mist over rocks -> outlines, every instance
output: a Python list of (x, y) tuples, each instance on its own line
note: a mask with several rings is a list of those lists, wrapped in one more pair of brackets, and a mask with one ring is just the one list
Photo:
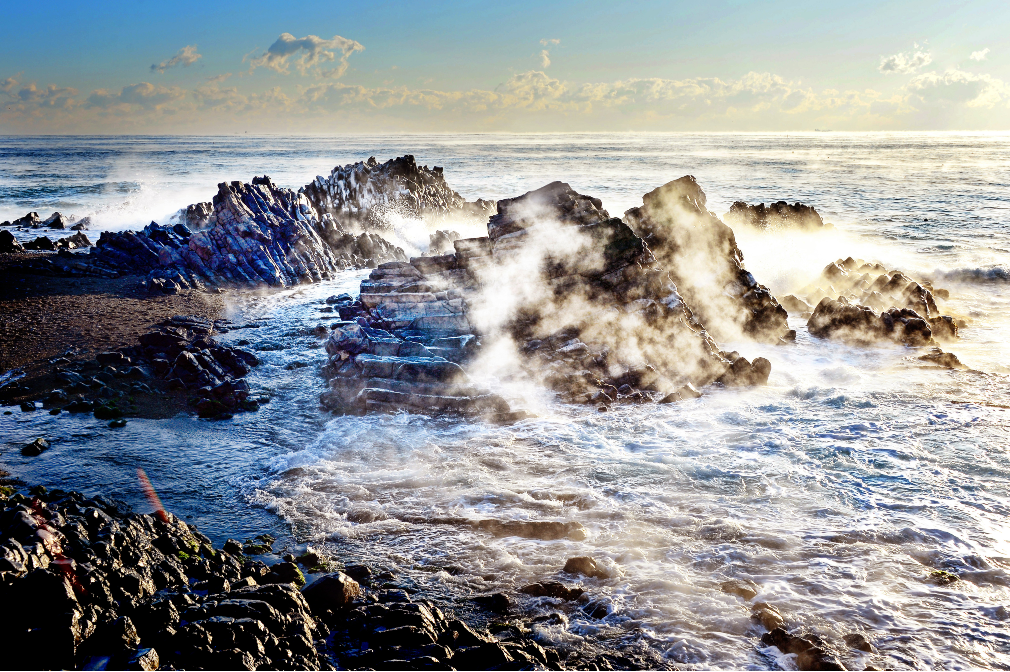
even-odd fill
[(469, 203), (446, 183), (441, 167), (419, 167), (412, 155), (404, 155), (379, 164), (373, 156), (366, 161), (335, 167), (327, 178), (320, 176), (301, 189), (320, 218), (328, 215), (345, 227), (360, 227), (364, 229), (385, 229), (390, 227), (384, 217), (391, 213), (413, 218), (424, 218), (431, 221), (460, 218), (482, 222), (493, 212), (494, 202), (480, 199)]
[(643, 238), (658, 260), (668, 272), (689, 305), (708, 330), (720, 340), (735, 340), (741, 337), (772, 343), (786, 342), (795, 339), (795, 332), (788, 328), (786, 312), (766, 287), (760, 284), (744, 267), (743, 256), (731, 228), (706, 209), (706, 195), (693, 176), (688, 175), (670, 182), (646, 194), (642, 206), (628, 210), (624, 219), (633, 230)]
[(742, 201), (735, 201), (724, 217), (725, 221), (732, 226), (747, 226), (757, 229), (768, 231), (795, 230), (804, 231), (816, 231), (834, 227), (825, 223), (814, 207), (798, 202), (791, 204), (785, 201), (772, 202), (767, 206), (763, 203), (756, 205), (750, 205)]
[(802, 292), (809, 302), (818, 301), (808, 321), (808, 331), (815, 337), (837, 339), (860, 344), (888, 340), (912, 346), (933, 345), (935, 340), (952, 341), (958, 338), (959, 322), (950, 316), (940, 314), (935, 297), (949, 298), (949, 291), (935, 288), (927, 281), (918, 282), (899, 271), (890, 271), (878, 263), (869, 263), (849, 257), (827, 264), (819, 280)]
[(324, 370), (331, 389), (321, 397), (324, 405), (341, 412), (402, 409), (419, 412), (459, 412), (510, 417), (506, 402), (475, 388), (460, 365), (480, 361), (482, 346), (496, 353), (497, 365), (526, 375), (560, 393), (564, 401), (606, 405), (616, 402), (670, 401), (698, 396), (694, 387), (717, 382), (727, 385), (762, 384), (767, 380), (771, 365), (761, 357), (753, 363), (735, 353), (723, 353), (696, 318), (669, 275), (640, 236), (621, 220), (609, 216), (598, 199), (578, 194), (566, 183), (556, 182), (519, 197), (498, 201), (496, 214), (488, 220), (488, 237), (453, 240), (454, 253), (380, 265), (362, 284), (357, 302), (348, 297), (337, 304), (343, 322), (335, 324), (326, 344), (329, 360)]

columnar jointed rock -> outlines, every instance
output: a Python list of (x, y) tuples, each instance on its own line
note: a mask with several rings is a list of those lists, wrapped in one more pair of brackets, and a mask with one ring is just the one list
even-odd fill
[(958, 338), (958, 325), (952, 317), (940, 314), (934, 296), (948, 297), (946, 290), (934, 290), (929, 282), (918, 283), (899, 271), (889, 271), (879, 264), (849, 258), (830, 263), (823, 271), (820, 282), (804, 291), (809, 300), (819, 302), (808, 322), (808, 328), (813, 336), (867, 343), (877, 340), (892, 340), (910, 345), (925, 345), (931, 343), (931, 339), (952, 340)]
[(816, 231), (830, 226), (825, 224), (815, 208), (798, 202), (791, 205), (784, 201), (775, 202), (766, 207), (764, 203), (756, 205), (749, 205), (741, 200), (733, 203), (729, 212), (725, 215), (725, 219), (728, 224), (735, 226), (748, 226), (759, 229), (772, 231), (788, 229)]
[[(405, 258), (403, 252), (378, 236), (366, 233), (355, 236), (348, 233), (326, 215), (320, 219), (302, 194), (275, 186), (268, 177), (253, 179), (252, 184), (237, 182), (221, 184), (203, 228), (195, 233), (182, 223), (170, 228), (153, 223), (140, 232), (103, 233), (93, 254), (103, 264), (120, 271), (145, 273), (160, 267), (190, 271), (210, 285), (226, 284), (283, 286), (329, 278), (335, 272), (349, 267)], [(203, 217), (205, 207), (193, 216)]]
[(328, 214), (345, 227), (353, 226), (386, 228), (385, 216), (390, 212), (417, 218), (443, 219), (455, 216), (485, 220), (493, 207), (493, 202), (480, 200), (468, 202), (446, 184), (441, 167), (418, 167), (412, 155), (405, 155), (380, 164), (372, 157), (367, 161), (335, 167), (328, 178), (320, 176), (301, 190), (321, 217)]
[[(578, 194), (560, 181), (518, 198), (498, 202), (498, 213), (488, 222), (489, 237), (454, 241), (455, 253), (381, 265), (362, 283), (360, 300), (352, 303), (349, 296), (337, 307), (342, 318), (355, 321), (337, 324), (327, 344), (330, 360), (325, 371), (332, 386), (323, 403), (334, 408), (352, 406), (352, 398), (360, 410), (457, 410), (484, 398), (453, 362), (465, 362), (479, 347), (479, 338), (509, 337), (522, 347), (516, 363), (573, 402), (607, 403), (618, 400), (670, 400), (698, 396), (692, 385), (764, 383), (769, 371), (766, 360), (749, 361), (734, 354), (722, 353), (695, 318), (643, 240), (619, 219), (609, 218), (598, 200)], [(473, 412), (486, 413), (505, 403), (491, 396), (495, 406), (488, 410), (483, 400)], [(417, 374), (433, 370), (423, 381)], [(455, 399), (447, 403), (433, 397)]]
[(744, 267), (742, 251), (738, 247), (732, 230), (705, 208), (706, 196), (692, 176), (685, 176), (656, 189), (643, 196), (643, 206), (625, 212), (625, 220), (647, 243), (659, 261), (670, 274), (685, 299), (708, 330), (719, 339), (734, 340), (742, 336), (773, 343), (792, 340), (796, 335), (788, 326), (786, 313), (765, 286), (759, 284)]

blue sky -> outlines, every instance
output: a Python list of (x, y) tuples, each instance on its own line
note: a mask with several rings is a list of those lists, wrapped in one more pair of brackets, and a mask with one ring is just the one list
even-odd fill
[(334, 2), (196, 2), (164, 3), (25, 3), (8, 10), (18, 27), (0, 41), (0, 133), (131, 132), (535, 131), (736, 130), (1007, 130), (1010, 125), (1010, 10), (1007, 2), (672, 2), (492, 3)]

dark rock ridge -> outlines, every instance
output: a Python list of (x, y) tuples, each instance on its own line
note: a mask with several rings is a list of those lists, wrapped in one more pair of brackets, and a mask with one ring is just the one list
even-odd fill
[(889, 340), (914, 346), (930, 345), (936, 340), (949, 341), (958, 338), (959, 323), (952, 317), (940, 314), (935, 297), (950, 298), (946, 290), (936, 289), (928, 282), (917, 282), (900, 271), (889, 271), (880, 264), (849, 258), (830, 263), (822, 273), (820, 281), (801, 293), (809, 302), (818, 302), (808, 321), (808, 329), (815, 337), (832, 338), (863, 344), (881, 340)]
[[(670, 401), (699, 395), (694, 387), (716, 382), (728, 385), (765, 383), (771, 365), (760, 357), (753, 364), (735, 353), (722, 353), (685, 303), (670, 276), (640, 237), (620, 219), (610, 218), (597, 199), (577, 194), (567, 184), (556, 182), (520, 197), (497, 202), (497, 214), (488, 221), (489, 238), (454, 240), (454, 253), (380, 265), (361, 285), (360, 299), (335, 297), (341, 318), (327, 341), (329, 390), (321, 400), (333, 410), (371, 410), (446, 411), (508, 417), (505, 401), (474, 387), (461, 367), (478, 353), (482, 339), (508, 337), (520, 347), (516, 364), (570, 401), (605, 405), (617, 401)], [(497, 309), (500, 303), (513, 304), (505, 313)]]
[(796, 334), (787, 325), (787, 314), (765, 286), (761, 285), (744, 267), (743, 254), (737, 245), (733, 231), (706, 208), (706, 196), (693, 176), (685, 176), (656, 189), (643, 196), (643, 206), (626, 211), (624, 219), (631, 228), (644, 239), (660, 264), (667, 270), (688, 304), (708, 330), (720, 340), (735, 340), (741, 336), (764, 342), (776, 343), (793, 340)]
[[(370, 589), (368, 567), (347, 567), (365, 586), (341, 572), (316, 567), (309, 571), (331, 571), (299, 591), (307, 581), (291, 555), (269, 566), (249, 553), (272, 553), (272, 538), (261, 535), (262, 544), (246, 545), (231, 539), (219, 549), (195, 527), (160, 509), (153, 514), (134, 514), (127, 505), (106, 498), (37, 487), (27, 495), (0, 488), (0, 626), (5, 666), (14, 669), (305, 669), (482, 669), (490, 667), (564, 669), (559, 651), (539, 645), (521, 621), (493, 633), (465, 622), (428, 601), (414, 601), (404, 590)], [(298, 562), (324, 561), (315, 554), (306, 554)]]
[(735, 226), (747, 226), (768, 231), (789, 230), (801, 230), (814, 231), (832, 227), (824, 222), (814, 207), (798, 202), (791, 205), (785, 201), (774, 202), (767, 206), (763, 203), (756, 205), (749, 205), (741, 200), (733, 203), (730, 210), (725, 216), (726, 223)]
[(39, 216), (38, 213), (33, 211), (28, 213), (24, 216), (13, 221), (5, 221), (0, 226), (12, 226), (22, 228), (41, 228), (45, 227), (60, 230), (69, 228), (72, 223), (76, 221), (74, 216), (65, 216), (59, 212), (55, 212), (43, 221)]
[(208, 284), (223, 284), (284, 286), (330, 278), (336, 272), (346, 268), (406, 257), (403, 252), (375, 234), (363, 233), (355, 236), (338, 226), (331, 217), (319, 218), (303, 194), (275, 186), (268, 177), (253, 178), (252, 184), (237, 182), (220, 184), (204, 229), (193, 233), (184, 223), (169, 227), (153, 223), (140, 232), (103, 232), (92, 254), (102, 264), (120, 272), (145, 273), (160, 267), (189, 271)]
[(469, 203), (447, 185), (441, 167), (418, 167), (412, 155), (405, 155), (379, 164), (373, 156), (366, 161), (335, 167), (327, 178), (320, 176), (300, 190), (308, 199), (320, 218), (329, 215), (343, 226), (381, 229), (389, 227), (384, 218), (387, 213), (392, 212), (405, 216), (436, 221), (455, 217), (485, 221), (493, 210), (494, 202), (479, 199)]

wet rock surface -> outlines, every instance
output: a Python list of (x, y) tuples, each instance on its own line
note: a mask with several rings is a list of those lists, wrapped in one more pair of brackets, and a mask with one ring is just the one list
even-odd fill
[(816, 231), (832, 227), (824, 222), (814, 207), (798, 202), (791, 204), (785, 201), (772, 202), (767, 206), (763, 203), (756, 205), (749, 205), (741, 200), (733, 203), (729, 211), (724, 218), (730, 226), (747, 226), (762, 230), (775, 231), (789, 230)]
[(951, 341), (958, 338), (959, 322), (950, 316), (940, 314), (935, 296), (949, 297), (947, 290), (935, 290), (930, 283), (916, 281), (900, 271), (889, 271), (880, 264), (849, 258), (830, 263), (822, 273), (821, 279), (803, 293), (809, 301), (816, 300), (817, 304), (808, 320), (808, 329), (813, 337), (831, 338), (859, 344), (866, 344), (882, 341), (891, 341), (911, 346), (933, 345), (937, 341)]
[(795, 338), (795, 333), (788, 328), (786, 311), (765, 286), (760, 284), (744, 267), (743, 256), (731, 228), (706, 209), (706, 196), (693, 176), (685, 176), (647, 193), (643, 198), (643, 206), (626, 211), (624, 221), (643, 238), (660, 263), (668, 272), (688, 304), (708, 330), (720, 339), (734, 340), (742, 336), (769, 343), (789, 342)]
[[(334, 297), (334, 305), (343, 321), (335, 324), (326, 344), (329, 360), (324, 370), (331, 389), (321, 397), (324, 406), (341, 412), (371, 411), (451, 412), (508, 419), (514, 417), (506, 401), (474, 387), (461, 366), (479, 354), (484, 338), (505, 334), (520, 346), (519, 366), (570, 402), (608, 405), (615, 402), (671, 401), (699, 396), (695, 388), (715, 382), (726, 385), (765, 383), (771, 365), (761, 357), (753, 363), (737, 354), (722, 352), (706, 332), (646, 243), (619, 219), (610, 218), (597, 199), (581, 195), (558, 181), (518, 198), (499, 201), (497, 214), (488, 221), (489, 237), (453, 240), (454, 253), (379, 265), (362, 284), (359, 299)], [(509, 280), (516, 272), (542, 290), (539, 295), (515, 302), (506, 320), (493, 324), (484, 314), (500, 300), (498, 293), (513, 293)]]
[(564, 669), (566, 658), (579, 655), (542, 645), (521, 618), (487, 628), (462, 620), (450, 609), (426, 600), (414, 600), (407, 592), (371, 585), (367, 568), (347, 567), (366, 582), (362, 585), (340, 570), (317, 576), (306, 587), (303, 573), (288, 560), (269, 566), (248, 553), (270, 551), (270, 538), (260, 547), (231, 540), (219, 549), (197, 529), (169, 513), (136, 514), (123, 502), (37, 487), (24, 494), (6, 486), (0, 490), (0, 593), (5, 607), (0, 613), (0, 637), (7, 667), (26, 669), (521, 669)]

